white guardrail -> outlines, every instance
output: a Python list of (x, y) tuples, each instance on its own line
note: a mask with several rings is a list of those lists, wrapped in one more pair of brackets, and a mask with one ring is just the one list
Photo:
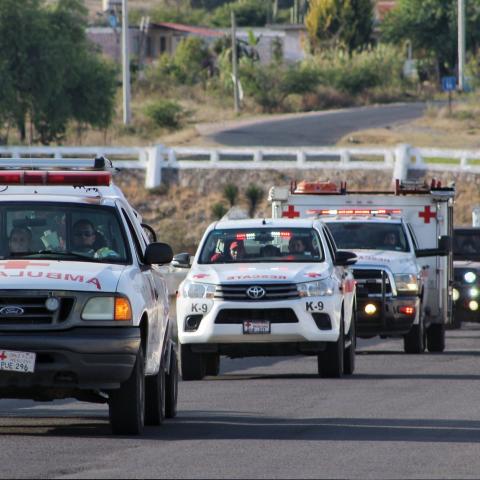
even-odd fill
[(310, 169), (359, 170), (392, 170), (393, 179), (406, 179), (409, 169), (424, 170), (480, 173), (480, 150), (458, 150), (423, 148), (418, 148), (407, 145), (399, 145), (395, 147), (356, 147), (352, 148), (340, 147), (268, 148), (255, 147), (245, 148), (226, 148), (167, 147), (162, 145), (147, 147), (24, 147), (18, 146), (0, 147), (0, 164), (5, 165), (18, 166), (51, 165), (53, 158), (58, 166), (67, 167), (76, 161), (90, 159), (96, 156), (105, 156), (113, 161), (114, 167), (146, 170), (146, 188), (153, 188), (161, 184), (163, 169)]

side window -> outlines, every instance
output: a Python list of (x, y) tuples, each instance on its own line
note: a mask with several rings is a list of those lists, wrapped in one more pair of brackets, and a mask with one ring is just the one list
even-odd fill
[(412, 239), (413, 243), (414, 249), (417, 250), (419, 249), (417, 240), (412, 228), (410, 224), (407, 224), (408, 230)]
[(128, 215), (124, 209), (122, 207), (122, 214), (126, 222), (135, 246), (135, 248), (137, 255), (138, 258), (142, 263), (143, 261), (144, 252), (142, 248), (142, 244)]
[(335, 258), (335, 248), (333, 245), (332, 240), (330, 237), (330, 233), (327, 228), (323, 228), (322, 230), (326, 240), (327, 246), (328, 249), (332, 259), (333, 261)]

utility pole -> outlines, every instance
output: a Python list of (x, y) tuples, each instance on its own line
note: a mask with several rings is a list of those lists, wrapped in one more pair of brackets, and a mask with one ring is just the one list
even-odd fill
[(131, 120), (130, 103), (130, 83), (129, 38), (128, 13), (128, 0), (122, 0), (122, 50), (123, 94), (123, 121), (125, 125), (129, 125)]
[(460, 92), (464, 92), (465, 88), (465, 74), (466, 42), (466, 29), (465, 0), (458, 0), (458, 88)]
[(237, 115), (240, 110), (239, 99), (238, 76), (238, 63), (237, 52), (236, 29), (236, 22), (235, 13), (232, 9), (231, 13), (232, 35), (232, 72), (234, 87), (234, 110)]

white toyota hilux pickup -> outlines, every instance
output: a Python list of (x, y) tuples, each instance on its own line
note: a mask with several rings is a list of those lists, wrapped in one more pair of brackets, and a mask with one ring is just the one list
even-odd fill
[(189, 256), (185, 253), (175, 257), (174, 264), (191, 268), (185, 280), (180, 284), (177, 299), (177, 322), (180, 347), (182, 376), (184, 380), (200, 380), (206, 375), (218, 375), (221, 355), (232, 357), (287, 355), (314, 355), (318, 357), (318, 374), (324, 377), (335, 377), (353, 373), (355, 356), (355, 284), (349, 268), (357, 258), (351, 252), (337, 252), (326, 236), (324, 224), (320, 221), (308, 220), (259, 220), (223, 221), (213, 224), (207, 229), (191, 265)]

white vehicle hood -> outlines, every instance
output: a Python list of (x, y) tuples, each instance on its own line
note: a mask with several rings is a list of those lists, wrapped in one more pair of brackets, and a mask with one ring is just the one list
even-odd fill
[(302, 263), (280, 264), (269, 263), (257, 264), (232, 264), (210, 265), (195, 265), (188, 275), (187, 279), (196, 282), (211, 284), (246, 283), (256, 282), (261, 283), (273, 283), (278, 282), (299, 283), (324, 279), (329, 276), (329, 270), (327, 262), (321, 263)]
[(454, 268), (464, 268), (479, 269), (480, 267), (480, 261), (468, 260), (454, 260)]
[(416, 273), (418, 268), (414, 256), (409, 252), (401, 252), (386, 250), (352, 250), (357, 255), (358, 259), (357, 263), (352, 267), (355, 268), (355, 265), (362, 266), (383, 266), (389, 268), (394, 273)]
[(54, 290), (105, 292), (115, 292), (121, 275), (126, 266), (88, 262), (78, 262), (37, 259), (25, 260), (6, 260), (0, 261), (0, 289)]

